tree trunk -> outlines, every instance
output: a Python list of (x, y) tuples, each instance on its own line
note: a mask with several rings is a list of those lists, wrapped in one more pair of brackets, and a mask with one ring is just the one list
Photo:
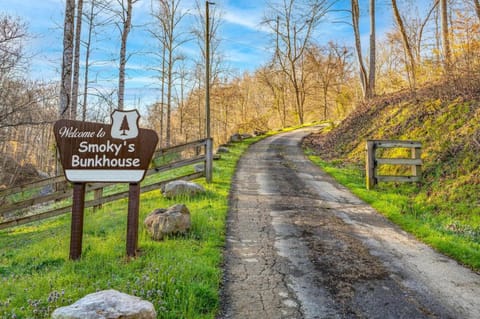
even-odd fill
[(403, 22), (399, 12), (396, 0), (392, 0), (392, 6), (395, 20), (399, 28), (399, 32), (400, 32), (406, 56), (407, 56), (408, 62), (406, 63), (407, 67), (407, 72), (409, 73), (411, 82), (410, 85), (412, 90), (416, 90), (416, 65), (411, 46), (410, 45)]
[(370, 54), (369, 71), (369, 75), (367, 97), (371, 98), (375, 96), (376, 68), (376, 37), (375, 33), (376, 29), (375, 22), (375, 0), (370, 0)]
[(167, 92), (167, 108), (166, 129), (166, 147), (169, 147), (171, 143), (171, 112), (172, 106), (171, 108), (172, 102), (172, 86), (173, 58), (173, 54), (172, 50), (168, 50), (168, 59)]
[(165, 64), (166, 50), (165, 45), (163, 45), (162, 50), (162, 65), (161, 86), (161, 102), (160, 123), (160, 130), (159, 134), (160, 138), (159, 137), (160, 142), (159, 144), (161, 148), (163, 146), (163, 142), (164, 136), (163, 137), (164, 127), (164, 115), (165, 95), (165, 76), (166, 62)]
[(368, 92), (370, 91), (367, 76), (367, 72), (363, 61), (361, 43), (360, 37), (359, 20), (360, 15), (359, 11), (359, 7), (358, 0), (351, 0), (352, 10), (352, 22), (355, 40), (355, 46), (357, 54), (357, 60), (359, 65), (359, 69), (360, 81), (362, 86), (363, 96), (368, 99)]
[(90, 14), (88, 18), (89, 25), (86, 45), (85, 52), (85, 62), (84, 85), (83, 92), (82, 115), (82, 121), (86, 120), (88, 94), (89, 72), (89, 68), (90, 52), (92, 36), (93, 28), (94, 20), (93, 22), (94, 16), (94, 9), (96, 0), (91, 0)]
[(447, 77), (451, 71), (451, 53), (449, 36), (448, 21), (448, 6), (447, 4), (448, 0), (440, 0), (440, 5), (441, 25), (442, 43), (442, 47), (444, 62), (444, 70)]
[(63, 47), (63, 55), (61, 77), (60, 97), (59, 110), (59, 115), (61, 118), (65, 118), (69, 117), (68, 111), (69, 111), (71, 104), (72, 75), (73, 54), (74, 44), (74, 32), (75, 0), (67, 0), (66, 3), (65, 13)]
[[(118, 109), (123, 111), (124, 107), (125, 83), (125, 68), (127, 59), (126, 56), (126, 52), (128, 35), (130, 31), (131, 27), (132, 7), (133, 0), (127, 0), (127, 9), (125, 13), (127, 18), (123, 22), (123, 28), (121, 36), (120, 62), (119, 67), (119, 75), (118, 98)], [(123, 10), (126, 8), (122, 8)]]
[(478, 0), (473, 0), (475, 7), (477, 16), (480, 21), (480, 1)]
[(72, 91), (71, 114), (71, 118), (75, 121), (77, 117), (78, 103), (79, 81), (80, 65), (80, 60), (81, 38), (82, 21), (83, 9), (83, 0), (78, 0), (77, 5), (77, 15), (76, 22), (75, 41), (74, 54), (73, 77)]

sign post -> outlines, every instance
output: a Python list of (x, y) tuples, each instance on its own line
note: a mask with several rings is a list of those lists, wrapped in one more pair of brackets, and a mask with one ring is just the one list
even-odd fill
[(54, 131), (62, 165), (67, 180), (73, 183), (73, 193), (72, 216), (70, 251), (70, 259), (75, 260), (81, 257), (82, 248), (85, 184), (89, 182), (103, 182), (130, 183), (129, 196), (127, 231), (127, 255), (131, 257), (136, 255), (138, 236), (138, 222), (140, 183), (144, 178), (159, 139), (155, 131), (138, 128), (139, 114), (137, 110), (125, 111), (116, 110), (111, 114), (112, 125), (61, 119), (54, 124)]
[(75, 260), (80, 258), (82, 250), (83, 229), (84, 211), (85, 183), (73, 183), (73, 201), (72, 206), (71, 229), (70, 252), (70, 259)]
[(130, 183), (129, 186), (128, 216), (127, 219), (127, 231), (126, 246), (127, 256), (134, 257), (136, 254), (138, 243), (138, 234), (139, 212), (139, 206), (140, 184), (136, 183)]

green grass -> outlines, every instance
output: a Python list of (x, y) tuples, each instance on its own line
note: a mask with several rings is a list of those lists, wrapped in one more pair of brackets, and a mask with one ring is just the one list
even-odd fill
[[(0, 318), (48, 318), (54, 309), (70, 304), (89, 293), (110, 288), (141, 297), (152, 302), (157, 310), (158, 318), (213, 318), (218, 310), (221, 273), (222, 251), (225, 239), (225, 222), (228, 205), (228, 194), (236, 163), (243, 151), (252, 143), (261, 138), (253, 138), (230, 147), (230, 153), (222, 154), (222, 159), (214, 163), (213, 183), (206, 185), (203, 179), (196, 181), (206, 187), (206, 194), (179, 200), (167, 200), (157, 191), (141, 194), (139, 241), (140, 257), (127, 261), (125, 249), (127, 201), (123, 200), (107, 204), (95, 212), (90, 209), (86, 209), (84, 231), (82, 258), (76, 262), (68, 260), (70, 233), (70, 216), (65, 216), (10, 229), (0, 232)], [(186, 204), (192, 215), (192, 228), (188, 235), (172, 237), (160, 242), (152, 242), (142, 225), (147, 214), (156, 208), (167, 207), (180, 202)]]
[(363, 168), (349, 164), (345, 164), (341, 161), (325, 161), (307, 151), (311, 160), (331, 175), (339, 182), (350, 189), (353, 193), (371, 205), (379, 212), (421, 240), (444, 254), (449, 256), (477, 271), (480, 271), (480, 214), (478, 206), (472, 208), (472, 197), (466, 196), (459, 196), (456, 201), (429, 200), (428, 192), (432, 188), (412, 183), (380, 183), (372, 190), (367, 190), (365, 186), (365, 176)]

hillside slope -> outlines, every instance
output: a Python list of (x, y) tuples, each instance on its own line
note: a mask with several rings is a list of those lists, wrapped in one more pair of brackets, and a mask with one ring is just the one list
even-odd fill
[(404, 208), (401, 214), (422, 214), (422, 219), (447, 236), (452, 235), (475, 245), (480, 245), (480, 91), (478, 86), (463, 90), (445, 85), (433, 85), (418, 91), (416, 95), (402, 93), (374, 99), (362, 105), (352, 114), (330, 132), (309, 136), (304, 142), (305, 146), (311, 149), (325, 161), (344, 167), (352, 164), (362, 171), (365, 160), (365, 139), (402, 139), (422, 141), (423, 181), (419, 186), (408, 186), (392, 183), (384, 184), (379, 187), (406, 193), (411, 199), (410, 209)]

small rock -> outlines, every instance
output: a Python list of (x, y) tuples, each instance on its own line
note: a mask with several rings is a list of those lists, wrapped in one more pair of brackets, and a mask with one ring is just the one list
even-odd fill
[(216, 154), (217, 153), (229, 153), (230, 151), (227, 147), (223, 146), (220, 146), (217, 150)]
[(153, 240), (162, 240), (167, 235), (171, 235), (188, 232), (191, 226), (191, 222), (190, 213), (187, 207), (183, 204), (177, 204), (167, 209), (157, 209), (148, 215), (144, 221), (144, 224), (148, 232), (151, 236)]
[(192, 182), (179, 180), (177, 181), (173, 181), (167, 184), (164, 189), (163, 194), (166, 198), (171, 198), (179, 196), (193, 196), (201, 193), (205, 193), (205, 189), (202, 186)]
[(198, 173), (199, 172), (203, 172), (205, 169), (205, 165), (204, 163), (200, 163), (195, 165), (194, 166), (194, 172)]
[(254, 132), (254, 136), (259, 136), (264, 135), (268, 132), (261, 130), (255, 130)]
[(52, 314), (51, 319), (108, 319), (124, 318), (139, 319), (152, 319), (156, 318), (156, 312), (152, 303), (130, 295), (114, 290), (106, 290), (90, 294), (77, 301), (72, 305), (56, 309)]
[(238, 142), (242, 141), (242, 137), (241, 135), (237, 133), (238, 134), (234, 134), (230, 137), (229, 141), (232, 142)]
[(241, 138), (244, 139), (252, 138), (254, 136), (251, 134), (247, 133), (243, 133), (242, 135), (241, 133)]

